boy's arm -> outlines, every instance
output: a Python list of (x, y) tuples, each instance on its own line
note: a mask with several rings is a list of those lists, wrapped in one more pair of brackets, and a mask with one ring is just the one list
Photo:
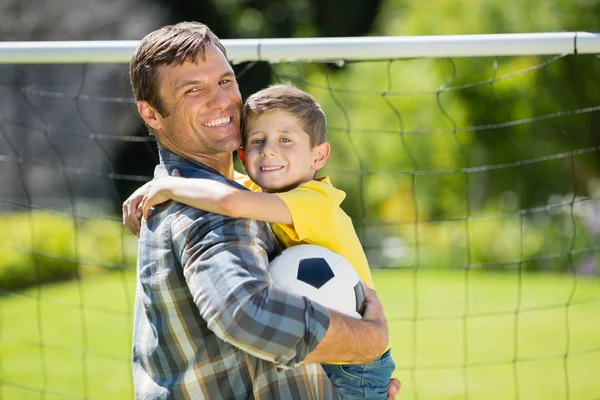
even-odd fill
[(174, 200), (192, 207), (214, 213), (236, 218), (243, 218), (281, 224), (292, 224), (291, 214), (284, 202), (273, 194), (247, 191), (238, 189), (224, 183), (207, 179), (191, 179), (172, 176), (158, 180), (151, 185), (150, 189), (145, 195), (141, 204), (144, 218), (148, 218), (148, 210), (154, 205), (170, 200)]

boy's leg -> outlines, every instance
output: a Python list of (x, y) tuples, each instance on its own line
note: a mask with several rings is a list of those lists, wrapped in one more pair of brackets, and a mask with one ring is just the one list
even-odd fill
[(337, 390), (342, 400), (387, 400), (388, 396), (387, 391), (388, 385), (395, 368), (395, 364), (391, 356), (390, 349), (379, 358), (370, 364), (364, 365), (346, 364), (340, 365), (324, 364), (323, 368)]

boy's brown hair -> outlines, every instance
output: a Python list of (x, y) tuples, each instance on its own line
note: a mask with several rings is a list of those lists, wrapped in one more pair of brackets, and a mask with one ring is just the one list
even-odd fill
[(136, 100), (145, 100), (164, 117), (167, 111), (160, 97), (157, 75), (158, 68), (163, 65), (180, 65), (187, 61), (197, 62), (205, 60), (205, 54), (206, 46), (214, 45), (227, 57), (226, 50), (218, 38), (206, 25), (196, 22), (182, 22), (175, 25), (168, 25), (150, 33), (143, 38), (133, 53), (129, 68), (130, 83)]
[(249, 97), (244, 104), (243, 113), (243, 121), (242, 134), (244, 143), (246, 136), (246, 121), (251, 118), (258, 116), (275, 109), (288, 112), (296, 117), (299, 121), (304, 131), (309, 135), (311, 148), (326, 141), (326, 118), (325, 114), (318, 103), (313, 96), (297, 88), (290, 84), (276, 84), (259, 91)]

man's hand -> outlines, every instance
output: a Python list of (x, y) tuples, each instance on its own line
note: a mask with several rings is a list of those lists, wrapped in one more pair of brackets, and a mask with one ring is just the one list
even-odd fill
[[(368, 320), (375, 324), (385, 328), (386, 336), (387, 338), (387, 321), (385, 318), (382, 305), (374, 290), (363, 284), (365, 291), (365, 295), (367, 299), (367, 305), (363, 316), (363, 320)], [(401, 387), (401, 383), (397, 378), (393, 378), (389, 381), (388, 388), (388, 400), (395, 400), (396, 395), (399, 393)]]
[(374, 350), (373, 359), (365, 359), (363, 363), (366, 364), (373, 361), (375, 358), (379, 357), (388, 345), (389, 343), (389, 336), (387, 322), (383, 309), (383, 306), (377, 295), (375, 290), (363, 283), (364, 290), (365, 292), (366, 304), (362, 320), (370, 324), (374, 327), (374, 331), (376, 335), (370, 338), (370, 347)]
[(381, 328), (381, 333), (385, 332), (386, 344), (387, 345), (388, 336), (387, 321), (384, 314), (383, 307), (381, 302), (376, 294), (375, 290), (371, 288), (367, 285), (363, 283), (365, 294), (366, 306), (363, 315), (363, 321), (371, 323)]
[(362, 320), (357, 319), (344, 315), (333, 310), (329, 310), (330, 316), (330, 323), (325, 335), (319, 344), (304, 359), (304, 363), (325, 363), (346, 362), (356, 364), (368, 364), (380, 356), (388, 346), (389, 339), (387, 325), (382, 306), (374, 290), (365, 285), (366, 306)]

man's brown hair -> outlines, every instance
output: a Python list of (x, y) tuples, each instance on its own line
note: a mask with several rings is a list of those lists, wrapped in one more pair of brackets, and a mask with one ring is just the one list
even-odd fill
[(245, 141), (246, 135), (246, 121), (251, 118), (259, 116), (269, 111), (277, 109), (288, 112), (298, 119), (304, 131), (309, 135), (311, 148), (326, 141), (326, 117), (320, 106), (313, 96), (297, 88), (290, 84), (277, 84), (268, 87), (250, 96), (245, 102), (243, 110), (244, 120), (243, 135)]
[(133, 54), (129, 68), (130, 83), (135, 97), (137, 101), (142, 100), (146, 101), (164, 117), (166, 111), (160, 95), (157, 74), (158, 68), (163, 65), (180, 65), (187, 61), (197, 62), (205, 60), (205, 52), (206, 46), (214, 45), (227, 57), (226, 50), (218, 38), (206, 25), (196, 22), (182, 22), (175, 25), (169, 25), (152, 32), (145, 36), (138, 45)]

